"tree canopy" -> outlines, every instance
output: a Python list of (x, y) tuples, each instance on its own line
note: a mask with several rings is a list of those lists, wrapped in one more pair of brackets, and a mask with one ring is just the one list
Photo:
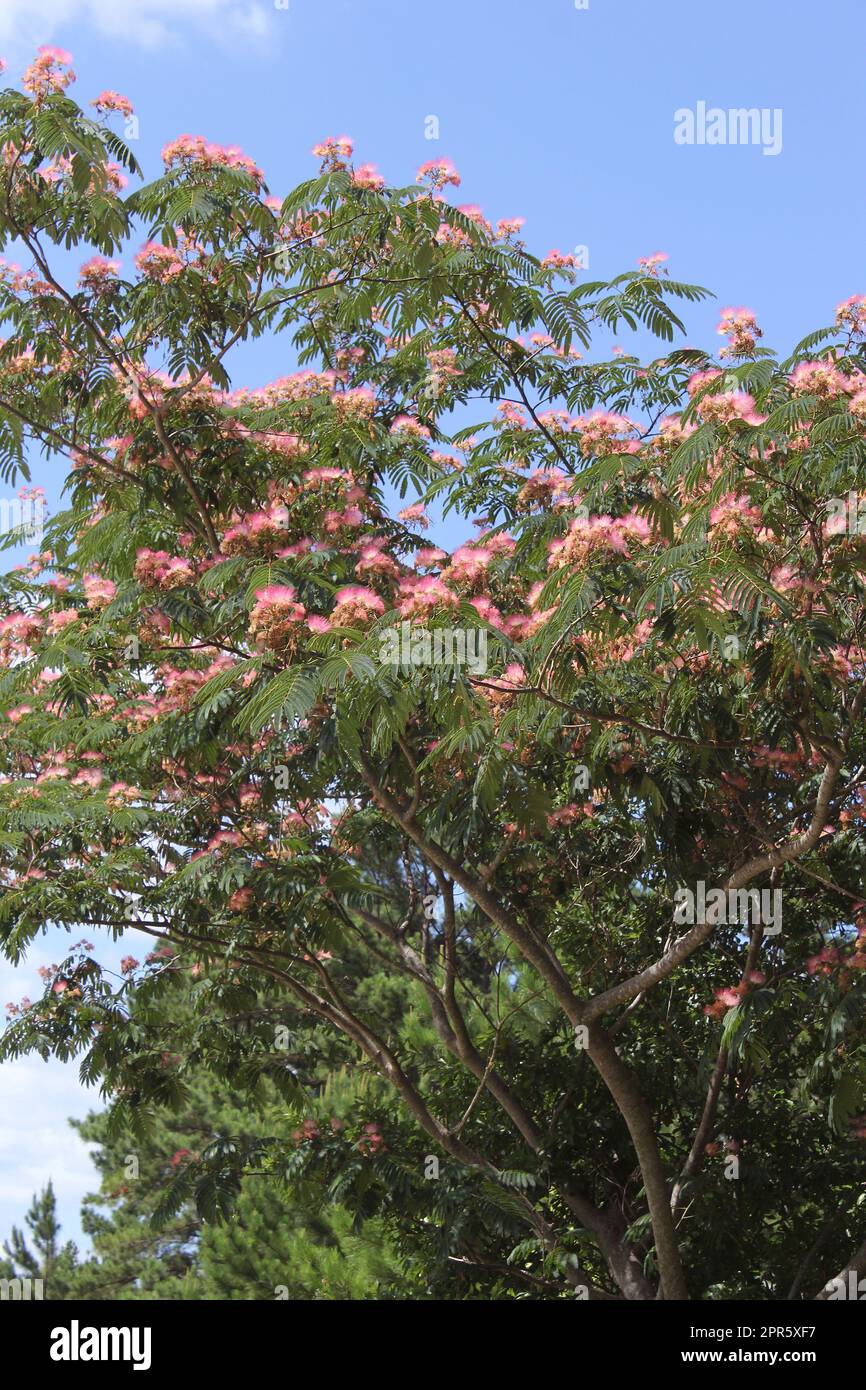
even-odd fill
[[(316, 146), (320, 172), (284, 198), (243, 151), (183, 135), (163, 149), (164, 172), (148, 184), (110, 123), (129, 101), (104, 91), (86, 114), (71, 98), (68, 54), (42, 49), (21, 84), (0, 94), (0, 238), (26, 265), (4, 262), (0, 287), (0, 463), (10, 484), (39, 450), (68, 467), (64, 509), (48, 520), (40, 553), (1, 580), (0, 940), (13, 961), (52, 923), (76, 938), (37, 1000), (11, 1005), (1, 1055), (81, 1056), (82, 1076), (110, 1093), (119, 1126), (186, 1103), (203, 1069), (237, 1097), (269, 1088), (298, 1120), (300, 1141), (213, 1143), (181, 1167), (175, 1211), (194, 1193), (208, 1218), (229, 1211), (246, 1164), (346, 1167), (345, 1138), (324, 1131), (321, 1080), (344, 1070), (355, 1096), (352, 1167), (334, 1198), (355, 1214), (371, 1196), (405, 1213), (405, 1231), (505, 1296), (696, 1299), (816, 1297), (840, 1270), (866, 1271), (861, 1160), (866, 1108), (864, 820), (864, 540), (858, 498), (866, 455), (866, 297), (855, 295), (783, 357), (767, 347), (749, 309), (723, 310), (719, 353), (683, 346), (683, 314), (707, 292), (671, 278), (658, 255), (607, 282), (585, 280), (571, 255), (531, 253), (515, 218), (492, 225), (478, 208), (448, 201), (461, 179), (447, 159), (430, 160), (408, 187), (392, 187), (339, 136)], [(232, 365), (244, 344), (267, 336), (298, 369), (256, 388), (233, 386)], [(152, 953), (115, 974), (99, 963), (95, 939), (133, 928), (154, 939)], [(471, 536), (450, 551), (427, 542), (428, 508)], [(659, 346), (605, 356), (600, 345), (622, 331)]]

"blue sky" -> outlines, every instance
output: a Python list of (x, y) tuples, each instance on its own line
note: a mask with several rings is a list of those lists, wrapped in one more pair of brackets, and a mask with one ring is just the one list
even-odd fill
[[(286, 8), (258, 0), (0, 0), (0, 49), (16, 81), (38, 43), (55, 43), (72, 51), (79, 80), (72, 92), (83, 105), (108, 86), (130, 97), (140, 118), (139, 138), (132, 146), (148, 177), (158, 173), (161, 145), (183, 131), (242, 146), (264, 170), (272, 192), (283, 195), (317, 169), (309, 148), (324, 135), (351, 134), (359, 162), (373, 161), (392, 183), (409, 183), (420, 163), (435, 156), (450, 156), (464, 178), (455, 201), (477, 203), (490, 219), (523, 215), (525, 239), (534, 251), (589, 249), (589, 276), (600, 279), (634, 267), (639, 256), (665, 250), (673, 275), (710, 287), (719, 299), (688, 313), (689, 342), (711, 345), (719, 307), (733, 303), (755, 309), (768, 345), (786, 349), (813, 328), (828, 323), (839, 300), (866, 291), (862, 138), (866, 115), (861, 71), (866, 25), (864, 0), (730, 0), (718, 7), (687, 0), (590, 0), (585, 10), (569, 0), (292, 0)], [(90, 1180), (87, 1154), (64, 1124), (66, 1115), (84, 1113), (96, 1097), (78, 1087), (75, 1068), (26, 1060), (0, 1069), (0, 1239), (22, 1215), (32, 1190), (53, 1174), (67, 1232), (78, 1233), (77, 1205)], [(674, 112), (703, 102), (710, 108), (781, 111), (781, 151), (768, 156), (759, 145), (675, 144)], [(260, 343), (239, 355), (236, 382), (248, 385), (292, 370), (284, 348)], [(58, 958), (63, 947), (49, 941), (17, 972), (0, 962), (0, 1002), (38, 992), (36, 966)], [(63, 464), (37, 464), (34, 477), (54, 501)], [(425, 139), (431, 115), (438, 119), (439, 140)]]

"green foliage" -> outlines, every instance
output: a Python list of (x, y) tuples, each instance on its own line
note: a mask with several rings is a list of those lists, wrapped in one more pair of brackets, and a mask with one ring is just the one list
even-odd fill
[[(736, 314), (721, 356), (675, 346), (683, 309), (706, 294), (647, 263), (608, 282), (581, 283), (567, 257), (535, 258), (508, 225), (497, 230), (438, 196), (449, 168), (420, 171), (421, 188), (387, 188), (326, 142), (320, 173), (277, 205), (250, 159), (185, 137), (167, 148), (163, 175), (126, 196), (111, 165), (132, 158), (59, 89), (0, 97), (3, 146), (17, 152), (0, 198), (0, 243), (20, 242), (33, 265), (0, 276), (0, 467), (10, 479), (32, 449), (69, 456), (68, 507), (49, 523), (41, 556), (0, 581), (0, 943), (14, 962), (50, 923), (80, 937), (46, 974), (43, 997), (11, 1006), (0, 1054), (70, 1057), (111, 1097), (104, 1142), (131, 1131), (157, 1145), (141, 1197), (125, 1193), (100, 1261), (127, 1296), (159, 1296), (160, 1288), (266, 1290), (281, 1266), (294, 1296), (629, 1297), (782, 1298), (831, 1211), (841, 1213), (803, 1279), (813, 1292), (862, 1239), (857, 1191), (866, 1093), (864, 847), (864, 548), (856, 500), (866, 485), (866, 304), (855, 296), (785, 361), (761, 345), (753, 318)], [(737, 915), (678, 934), (673, 895), (699, 883), (783, 893), (784, 934), (751, 934)], [(405, 623), (422, 646), (454, 629), (483, 644), (484, 662), (386, 661), (382, 642)], [(267, 334), (301, 369), (257, 390), (232, 390), (233, 349)], [(92, 258), (71, 286), (54, 270), (52, 245), (114, 255), (143, 223), (149, 239), (129, 275)], [(421, 544), (425, 504), (486, 529), (450, 556)], [(665, 355), (598, 357), (597, 330), (654, 335)], [(152, 939), (148, 957), (106, 970), (90, 935)], [(166, 1175), (167, 1126), (201, 1111), (190, 1158)], [(277, 1204), (286, 1203), (285, 1241), (252, 1266)]]

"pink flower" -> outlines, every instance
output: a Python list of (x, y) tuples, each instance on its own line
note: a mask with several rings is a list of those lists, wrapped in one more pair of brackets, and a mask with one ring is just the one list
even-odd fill
[(148, 241), (134, 258), (136, 266), (143, 274), (161, 284), (165, 284), (183, 271), (184, 263), (177, 251), (171, 247)]
[(367, 163), (358, 167), (352, 175), (352, 182), (357, 186), (372, 189), (377, 191), (383, 188), (385, 184), (384, 178), (379, 172), (374, 164)]
[(578, 263), (575, 257), (571, 254), (564, 254), (555, 248), (548, 252), (541, 262), (542, 267), (554, 269), (573, 269), (578, 268)]
[(250, 615), (250, 631), (258, 645), (263, 645), (275, 650), (293, 650), (301, 634), (302, 626), (306, 617), (306, 608), (296, 600), (296, 592), (292, 585), (270, 585), (255, 592), (255, 603)]
[(667, 253), (658, 251), (647, 257), (641, 257), (638, 262), (639, 268), (646, 274), (657, 278), (660, 267), (669, 259)]
[(430, 575), (422, 578), (408, 576), (400, 582), (401, 599), (398, 604), (398, 611), (402, 617), (411, 619), (417, 617), (423, 619), (429, 616), (438, 608), (458, 608), (460, 601), (459, 596), (442, 581), (441, 577)]
[(419, 438), (430, 438), (430, 430), (413, 417), (402, 414), (397, 416), (391, 426), (390, 431), (391, 435), (407, 435)]
[(92, 576), (86, 576), (83, 581), (84, 592), (89, 606), (93, 608), (104, 608), (116, 597), (116, 585), (109, 579)]
[(129, 785), (122, 781), (113, 784), (110, 788), (106, 798), (106, 804), (113, 809), (120, 809), (126, 805), (132, 804), (141, 797), (142, 793), (137, 787)]
[(836, 309), (836, 322), (839, 327), (848, 326), (854, 334), (866, 332), (866, 296), (860, 295), (853, 295), (848, 299), (842, 302)]
[(213, 853), (222, 853), (232, 848), (240, 847), (243, 843), (243, 838), (238, 831), (219, 831), (211, 838), (206, 847), (207, 851)]
[(407, 523), (415, 523), (426, 529), (429, 525), (429, 520), (425, 512), (423, 503), (415, 503), (399, 511), (398, 515), (399, 519)]
[(814, 394), (822, 398), (831, 398), (843, 393), (846, 386), (846, 379), (830, 362), (800, 362), (788, 377), (789, 385), (793, 394)]
[(548, 564), (551, 570), (568, 566), (582, 567), (589, 557), (600, 551), (629, 558), (631, 542), (645, 543), (652, 537), (647, 519), (633, 512), (621, 518), (614, 518), (604, 515), (596, 517), (578, 517), (571, 524), (567, 535), (550, 543)]
[(741, 531), (754, 530), (762, 525), (762, 515), (759, 508), (750, 506), (747, 496), (728, 494), (720, 499), (718, 504), (710, 512), (708, 535), (714, 539), (722, 535), (732, 539)]
[(337, 137), (328, 137), (313, 147), (312, 153), (323, 161), (323, 168), (337, 170), (345, 168), (353, 153), (353, 140), (345, 134)]
[(721, 424), (728, 424), (735, 420), (742, 420), (750, 424), (762, 423), (764, 418), (756, 414), (754, 397), (745, 392), (730, 391), (716, 394), (710, 394), (703, 396), (696, 406), (697, 412), (703, 420)]
[(375, 397), (370, 387), (362, 386), (341, 391), (335, 391), (330, 395), (331, 402), (337, 412), (341, 416), (368, 418), (372, 417), (375, 407)]
[(72, 778), (71, 785), (76, 786), (83, 786), (93, 789), (97, 789), (103, 782), (103, 775), (98, 769), (92, 768), (90, 769), (82, 769)]
[(709, 1017), (716, 1019), (723, 1018), (727, 1010), (738, 1006), (741, 1001), (742, 996), (746, 991), (746, 986), (736, 986), (715, 990), (715, 1002), (704, 1007), (704, 1013)]
[(416, 182), (428, 180), (434, 189), (439, 190), (449, 183), (456, 187), (460, 185), (461, 179), (451, 160), (446, 158), (429, 160), (420, 166), (416, 175)]
[(585, 458), (595, 454), (608, 454), (629, 452), (626, 441), (615, 438), (620, 434), (636, 434), (640, 428), (627, 417), (610, 412), (596, 411), (586, 418), (577, 422), (581, 432), (581, 451)]
[(52, 614), (46, 626), (46, 632), (51, 636), (57, 635), (61, 632), (68, 626), (78, 620), (79, 615), (77, 610), (73, 609), (65, 609)]
[(833, 973), (833, 968), (840, 962), (840, 953), (838, 948), (827, 946), (815, 955), (807, 959), (806, 964), (807, 973), (811, 975), (818, 975), (827, 976)]
[(582, 805), (568, 804), (551, 813), (547, 817), (547, 823), (552, 828), (563, 826), (567, 827), (586, 817), (592, 817), (594, 809), (592, 802), (588, 802)]
[(720, 357), (735, 356), (748, 356), (754, 352), (757, 339), (763, 336), (762, 331), (757, 325), (754, 311), (744, 308), (726, 308), (721, 311), (720, 320), (716, 330), (719, 334), (728, 336), (728, 344), (720, 353)]
[(500, 238), (507, 239), (518, 234), (525, 223), (525, 219), (521, 217), (506, 219), (502, 219), (497, 222), (496, 227), (497, 234)]
[(719, 1002), (730, 1008), (736, 1007), (740, 1001), (740, 996), (737, 988), (732, 987), (716, 991), (716, 997)]
[(502, 614), (489, 597), (483, 595), (470, 600), (470, 604), (489, 625), (504, 631), (504, 620)]
[(418, 568), (434, 568), (439, 566), (442, 562), (448, 558), (446, 552), (436, 547), (422, 547), (416, 551), (413, 557), (413, 563)]
[(369, 1123), (364, 1126), (363, 1136), (358, 1142), (357, 1147), (363, 1154), (370, 1156), (376, 1153), (384, 1144), (384, 1139), (380, 1131), (380, 1126), (375, 1123)]
[(378, 575), (385, 578), (400, 579), (400, 569), (394, 558), (383, 550), (383, 542), (377, 540), (362, 544), (358, 561), (355, 567), (355, 573), (360, 578), (369, 575)]
[(103, 291), (107, 287), (116, 279), (120, 269), (120, 262), (107, 260), (99, 256), (95, 256), (81, 266), (79, 273), (79, 283), (86, 288), (95, 292)]
[(133, 115), (133, 107), (129, 99), (111, 90), (105, 90), (90, 104), (102, 113), (112, 111), (120, 112), (125, 118)]
[(236, 146), (225, 147), (206, 141), (204, 137), (184, 134), (165, 146), (162, 151), (163, 163), (169, 168), (176, 164), (186, 168), (195, 167), (204, 171), (221, 167), (238, 169), (252, 177), (257, 184), (263, 181), (262, 171)]
[(363, 515), (357, 506), (349, 506), (341, 512), (330, 510), (326, 512), (323, 521), (323, 525), (325, 532), (332, 535), (342, 530), (349, 530), (357, 528), (363, 524)]
[(69, 53), (56, 47), (43, 46), (38, 49), (38, 55), (27, 68), (21, 79), (22, 87), (31, 93), (36, 105), (40, 105), (45, 97), (53, 92), (63, 92), (75, 79), (75, 74), (71, 68), (72, 57)]
[(337, 627), (365, 626), (384, 613), (385, 607), (381, 598), (372, 590), (363, 586), (350, 585), (339, 589), (335, 596), (335, 606), (331, 614), (331, 625)]
[(158, 587), (166, 591), (189, 583), (195, 578), (193, 567), (188, 560), (180, 556), (170, 557), (166, 551), (152, 551), (146, 548), (137, 551), (134, 572), (137, 581), (147, 587)]
[(65, 66), (70, 65), (73, 61), (72, 56), (68, 51), (54, 46), (40, 46), (37, 53), (47, 62), (59, 64)]
[(459, 548), (452, 554), (450, 562), (443, 574), (443, 578), (454, 584), (474, 584), (483, 579), (493, 558), (492, 552), (484, 546), (465, 546)]
[(253, 890), (249, 887), (245, 887), (237, 890), (231, 895), (228, 901), (228, 907), (231, 912), (243, 912), (250, 906), (254, 898)]

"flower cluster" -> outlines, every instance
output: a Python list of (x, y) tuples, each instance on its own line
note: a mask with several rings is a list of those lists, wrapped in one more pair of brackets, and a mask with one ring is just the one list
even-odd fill
[(72, 61), (71, 55), (63, 49), (49, 46), (43, 46), (38, 49), (37, 56), (27, 68), (21, 80), (23, 88), (30, 92), (36, 104), (41, 104), (49, 94), (62, 92), (77, 79), (71, 67)]

